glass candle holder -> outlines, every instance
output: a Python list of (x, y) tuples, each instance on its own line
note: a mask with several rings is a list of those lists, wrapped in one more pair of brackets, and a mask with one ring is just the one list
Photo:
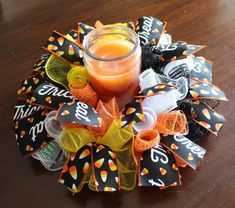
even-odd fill
[(139, 77), (141, 65), (141, 49), (138, 35), (132, 30), (124, 26), (106, 26), (92, 30), (87, 36), (86, 36), (83, 43), (84, 55), (84, 62), (88, 72), (88, 79), (94, 89), (102, 100), (106, 102), (114, 97), (116, 98), (120, 110), (122, 110), (125, 105), (132, 100), (134, 96), (138, 91)]

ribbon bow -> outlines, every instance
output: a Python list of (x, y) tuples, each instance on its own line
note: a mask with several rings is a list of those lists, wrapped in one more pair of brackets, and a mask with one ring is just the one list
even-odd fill
[[(97, 107), (99, 112), (101, 112), (102, 121), (111, 122), (111, 125), (107, 128), (107, 124), (102, 123), (101, 127), (95, 131), (95, 135), (101, 135), (95, 137), (88, 129), (82, 128), (65, 128), (60, 137), (60, 145), (66, 150), (72, 153), (68, 159), (63, 169), (59, 182), (66, 185), (71, 191), (76, 192), (80, 191), (85, 183), (88, 183), (90, 188), (97, 191), (116, 191), (122, 189), (130, 190), (134, 188), (136, 179), (136, 165), (132, 154), (133, 150), (132, 151), (133, 132), (132, 127), (120, 128), (120, 120), (114, 119), (115, 115), (110, 113), (111, 111), (115, 112), (115, 105), (111, 105), (114, 109), (107, 108), (113, 101), (108, 102), (105, 108), (100, 108), (101, 102)], [(109, 120), (105, 120), (108, 116)], [(103, 128), (107, 129), (103, 132)]]

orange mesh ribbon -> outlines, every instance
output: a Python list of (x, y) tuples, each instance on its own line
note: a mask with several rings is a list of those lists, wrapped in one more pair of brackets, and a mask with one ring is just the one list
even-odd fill
[(84, 102), (89, 105), (95, 108), (99, 98), (97, 94), (87, 82), (84, 86), (80, 87), (78, 87), (72, 84), (69, 85), (70, 90), (73, 96), (77, 99), (82, 102)]
[(159, 143), (160, 139), (160, 135), (158, 131), (156, 130), (145, 130), (147, 131), (142, 131), (138, 133), (134, 141), (134, 148), (135, 152), (140, 153), (141, 153), (155, 146)]
[(185, 115), (183, 112), (179, 111), (175, 110), (177, 111), (172, 111), (165, 113), (160, 114), (158, 117), (157, 123), (155, 127), (155, 129), (159, 131), (159, 133), (161, 133), (165, 135), (174, 135), (179, 134), (184, 135), (188, 133), (188, 129), (187, 120)]
[[(188, 129), (187, 120), (185, 114), (181, 111), (175, 110), (177, 111), (172, 111), (165, 113), (160, 114), (158, 117), (157, 123), (155, 127), (159, 132), (165, 135), (175, 135), (179, 134), (184, 135), (188, 134)], [(173, 153), (178, 166), (182, 167), (186, 167), (187, 165), (184, 161), (180, 159), (177, 155)]]
[(109, 101), (110, 102), (105, 103), (100, 100), (99, 101), (96, 108), (97, 113), (101, 116), (101, 126), (99, 127), (93, 127), (89, 126), (87, 127), (90, 132), (95, 136), (103, 136), (107, 130), (114, 119), (118, 119), (119, 117), (119, 112), (117, 103), (115, 98), (114, 98)]

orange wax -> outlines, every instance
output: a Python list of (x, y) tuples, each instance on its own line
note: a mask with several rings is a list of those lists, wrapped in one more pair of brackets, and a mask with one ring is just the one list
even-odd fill
[[(87, 65), (90, 83), (103, 101), (107, 101), (115, 97), (116, 97), (120, 110), (129, 102), (131, 101), (138, 90), (138, 78), (140, 71), (141, 58), (140, 57), (141, 53), (140, 49), (137, 51), (128, 55), (129, 51), (130, 53), (134, 47), (133, 43), (127, 40), (123, 39), (103, 39), (94, 44), (90, 50), (93, 55), (99, 58), (106, 59), (104, 60), (100, 60), (94, 59), (88, 61)], [(118, 60), (109, 60), (114, 58)], [(126, 57), (122, 57), (126, 55)]]

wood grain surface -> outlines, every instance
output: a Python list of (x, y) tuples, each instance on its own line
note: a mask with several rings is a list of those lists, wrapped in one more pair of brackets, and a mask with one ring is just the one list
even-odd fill
[[(0, 98), (0, 136), (1, 140), (0, 147), (0, 207), (15, 208), (27, 207), (31, 208), (90, 207), (136, 207), (195, 208), (230, 208), (235, 207), (235, 165), (234, 161), (235, 139), (234, 133), (235, 121), (235, 80), (235, 0), (157, 0), (153, 1), (145, 0), (61, 0), (0, 0)], [(218, 137), (211, 135), (202, 141), (201, 145), (207, 149), (203, 165), (194, 171), (189, 168), (182, 170), (182, 186), (161, 191), (156, 188), (137, 188), (130, 192), (124, 191), (112, 194), (92, 192), (86, 188), (80, 193), (72, 196), (66, 188), (56, 182), (59, 173), (52, 173), (45, 170), (37, 161), (30, 159), (23, 159), (17, 147), (12, 127), (13, 110), (16, 99), (16, 91), (19, 86), (19, 80), (29, 74), (33, 65), (44, 51), (41, 46), (45, 43), (51, 32), (55, 30), (65, 33), (72, 28), (76, 29), (78, 20), (92, 25), (97, 19), (105, 23), (123, 22), (135, 19), (144, 15), (151, 15), (168, 22), (167, 30), (173, 37), (173, 41), (182, 40), (196, 44), (204, 44), (209, 46), (199, 54), (214, 62), (213, 75), (213, 83), (223, 89), (231, 102), (222, 104), (217, 108), (218, 112), (224, 114), (227, 120), (225, 125)]]

